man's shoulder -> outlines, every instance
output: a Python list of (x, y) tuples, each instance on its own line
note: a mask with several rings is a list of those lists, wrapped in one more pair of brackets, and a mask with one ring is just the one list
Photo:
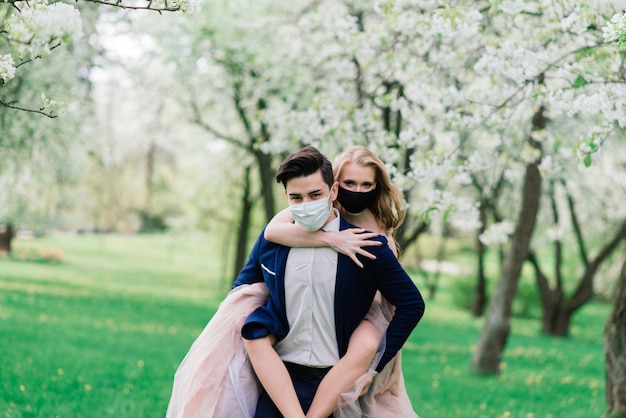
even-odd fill
[(262, 229), (262, 230), (258, 236), (255, 246), (257, 247), (258, 251), (262, 252), (269, 251), (273, 251), (282, 248), (287, 248), (280, 244), (275, 243), (266, 239), (264, 235), (267, 226)]

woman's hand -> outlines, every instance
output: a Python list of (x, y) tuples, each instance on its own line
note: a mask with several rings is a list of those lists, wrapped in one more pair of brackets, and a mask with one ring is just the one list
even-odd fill
[(392, 370), (384, 386), (380, 390), (377, 394), (382, 394), (388, 391), (394, 396), (399, 396), (400, 384), (401, 376), (401, 352), (398, 352), (395, 358)]
[(361, 269), (364, 265), (358, 260), (357, 255), (361, 255), (371, 259), (376, 259), (375, 255), (365, 250), (364, 247), (373, 246), (379, 246), (383, 244), (379, 241), (371, 240), (379, 235), (378, 233), (365, 232), (365, 230), (361, 228), (352, 228), (336, 232), (325, 232), (328, 236), (328, 245), (334, 250), (351, 258)]

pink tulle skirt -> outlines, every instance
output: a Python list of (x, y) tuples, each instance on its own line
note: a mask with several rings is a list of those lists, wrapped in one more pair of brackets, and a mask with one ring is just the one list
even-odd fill
[(244, 320), (254, 309), (264, 304), (268, 296), (268, 290), (264, 283), (240, 286), (230, 292), (221, 304), (213, 317), (195, 341), (175, 373), (173, 388), (166, 416), (168, 418), (253, 418), (258, 398), (259, 387), (246, 354), (241, 335), (241, 330)]
[(352, 386), (342, 393), (338, 403), (338, 407), (333, 414), (334, 418), (419, 418), (413, 408), (406, 389), (402, 373), (394, 378), (399, 378), (398, 396), (393, 395), (390, 391), (380, 393), (381, 389), (387, 384), (391, 376), (396, 358), (392, 359), (374, 379), (366, 394), (360, 397), (358, 396), (368, 381), (385, 350), (385, 336), (387, 328), (394, 314), (394, 307), (378, 292), (365, 319), (375, 325), (381, 336), (381, 342), (369, 370), (355, 381)]
[[(269, 294), (264, 283), (241, 286), (231, 291), (220, 305), (216, 313), (192, 345), (175, 374), (172, 393), (165, 418), (253, 418), (260, 388), (245, 351), (240, 330), (245, 319), (254, 309), (264, 304)], [(371, 369), (342, 394), (334, 418), (358, 418), (362, 417), (377, 418), (417, 418), (407, 394), (402, 376), (400, 381), (399, 396), (395, 396), (388, 392), (377, 394), (385, 386), (393, 367), (393, 359), (374, 380), (366, 396), (357, 397), (384, 351), (384, 337)], [(378, 296), (366, 318), (374, 324), (383, 337), (394, 308)]]

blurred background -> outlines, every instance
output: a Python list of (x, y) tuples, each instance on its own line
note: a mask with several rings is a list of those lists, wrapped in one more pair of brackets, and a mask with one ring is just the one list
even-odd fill
[(403, 1), (216, 1), (201, 3), (7, 2), (0, 6), (4, 27), (0, 34), (0, 262), (1, 416), (164, 416), (175, 368), (225, 295), (263, 225), (286, 204), (273, 174), (282, 159), (305, 144), (318, 147), (331, 160), (348, 145), (366, 145), (381, 157), (404, 194), (409, 216), (395, 234), (402, 250), (401, 260), (427, 299), (427, 314), (407, 345), (404, 371), (415, 408), (421, 416), (586, 417), (626, 411), (626, 398), (617, 391), (625, 372), (606, 373), (605, 352), (625, 353), (611, 338), (625, 331), (616, 313), (626, 302), (621, 296), (626, 235), (625, 52), (619, 47), (625, 2), (478, 1), (474, 2)]

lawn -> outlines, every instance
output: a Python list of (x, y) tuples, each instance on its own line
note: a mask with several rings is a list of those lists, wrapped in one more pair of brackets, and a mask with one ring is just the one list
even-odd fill
[[(16, 241), (15, 260), (0, 257), (0, 417), (163, 417), (167, 407), (174, 372), (195, 338), (202, 330), (228, 289), (230, 280), (224, 273), (227, 269), (219, 242), (202, 235), (153, 235), (131, 236), (100, 235), (96, 236), (62, 236)], [(604, 410), (604, 366), (602, 332), (610, 307), (597, 303), (589, 304), (574, 319), (571, 336), (565, 339), (555, 339), (539, 335), (537, 319), (515, 319), (503, 359), (503, 374), (495, 377), (479, 377), (468, 371), (472, 350), (479, 334), (482, 321), (455, 307), (447, 293), (453, 282), (444, 276), (437, 300), (427, 302), (426, 315), (404, 347), (403, 366), (408, 391), (416, 410), (422, 418), (441, 417), (582, 417), (600, 417)]]

